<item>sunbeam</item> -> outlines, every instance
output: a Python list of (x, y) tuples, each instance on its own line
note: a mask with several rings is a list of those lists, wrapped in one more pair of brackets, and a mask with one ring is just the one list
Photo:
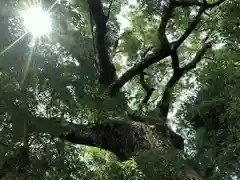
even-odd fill
[(33, 34), (34, 38), (41, 36), (50, 31), (51, 31), (51, 22), (50, 18), (49, 13), (59, 0), (56, 0), (52, 5), (46, 12), (42, 11), (41, 4), (42, 3), (36, 3), (26, 8), (28, 10), (23, 11), (21, 17), (22, 17), (24, 22), (24, 26), (27, 28), (27, 32), (25, 33), (21, 36), (15, 41), (6, 48), (0, 52), (0, 56), (1, 56), (12, 47), (16, 44), (30, 32)]
[(32, 45), (25, 67), (23, 74), (23, 78), (21, 82), (22, 83), (24, 83), (28, 73), (30, 64), (32, 60), (32, 56), (34, 51), (35, 46), (36, 38), (40, 38), (41, 36), (45, 35), (50, 32), (51, 32), (52, 28), (51, 23), (50, 12), (57, 3), (60, 0), (56, 0), (48, 10), (46, 11), (43, 10), (41, 5), (41, 1), (33, 1), (33, 3), (29, 5), (27, 5), (26, 10), (22, 11), (20, 16), (23, 20), (23, 24), (25, 27), (27, 31), (21, 36), (6, 48), (2, 51), (0, 52), (0, 56), (2, 56), (5, 52), (9, 50), (23, 38), (29, 33), (33, 34)]
[(56, 0), (52, 5), (47, 11), (43, 11), (41, 5), (40, 1), (39, 0), (37, 4), (36, 1), (33, 1), (33, 3), (29, 5), (27, 5), (26, 10), (24, 10), (21, 14), (22, 19), (23, 17), (24, 25), (28, 31), (21, 36), (15, 41), (6, 48), (0, 52), (0, 56), (1, 56), (12, 47), (16, 44), (29, 33), (29, 32), (33, 34), (34, 38), (39, 37), (45, 34), (50, 31), (51, 31), (51, 21), (49, 13), (59, 0)]
[(33, 45), (32, 45), (29, 56), (28, 57), (24, 71), (23, 78), (21, 82), (21, 84), (23, 84), (27, 76), (29, 68), (29, 66), (31, 62), (34, 49), (35, 45), (35, 39), (33, 39), (32, 42)]
[(56, 4), (57, 4), (58, 0), (56, 0), (48, 10), (46, 11), (43, 10), (42, 7), (41, 1), (38, 1), (34, 3), (27, 6), (25, 11), (22, 12), (22, 16), (25, 28), (26, 28), (28, 32), (32, 33), (33, 37), (32, 45), (26, 64), (26, 68), (25, 66), (22, 82), (23, 84), (26, 79), (28, 74), (30, 64), (32, 60), (32, 56), (34, 51), (36, 39), (37, 37), (40, 41), (42, 39), (39, 37), (46, 35), (50, 32), (52, 31), (52, 25), (50, 16), (50, 12)]
[(53, 4), (47, 11), (48, 14), (52, 9), (59, 1), (60, 0), (56, 0)]
[(1, 56), (12, 47), (16, 44), (23, 38), (25, 37), (23, 36), (25, 36), (29, 33), (27, 32), (25, 33), (21, 36), (15, 41), (6, 48), (1, 52), (0, 51), (0, 56)]

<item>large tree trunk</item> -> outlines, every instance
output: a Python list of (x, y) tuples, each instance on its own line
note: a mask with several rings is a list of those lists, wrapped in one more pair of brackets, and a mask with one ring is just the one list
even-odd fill
[(127, 120), (111, 120), (100, 123), (86, 125), (70, 123), (66, 122), (64, 125), (60, 120), (55, 119), (39, 118), (29, 117), (30, 126), (29, 128), (32, 132), (45, 133), (52, 135), (53, 137), (62, 138), (72, 143), (84, 145), (98, 147), (110, 151), (116, 155), (119, 159), (123, 161), (128, 159), (138, 152), (142, 150), (147, 150), (165, 145), (170, 145), (170, 143), (164, 134), (156, 131), (156, 127), (148, 125), (144, 123)]
[[(176, 138), (172, 131), (166, 131), (166, 128), (164, 124), (156, 124), (154, 125), (146, 121), (141, 123), (138, 117), (133, 121), (128, 119), (122, 120), (111, 120), (100, 123), (86, 125), (78, 124), (67, 122), (62, 123), (61, 119), (49, 119), (41, 117), (35, 117), (31, 115), (26, 116), (26, 114), (23, 116), (28, 119), (30, 132), (48, 134), (54, 137), (63, 139), (67, 141), (75, 144), (79, 144), (83, 145), (97, 147), (109, 151), (113, 153), (117, 156), (120, 161), (124, 161), (129, 159), (135, 156), (140, 152), (145, 151), (156, 149), (165, 149), (167, 153), (169, 148), (174, 154), (178, 154), (178, 150), (174, 147), (175, 145), (172, 139), (172, 135)], [(187, 176), (194, 176), (200, 179), (200, 175), (190, 166), (186, 165), (184, 171)]]

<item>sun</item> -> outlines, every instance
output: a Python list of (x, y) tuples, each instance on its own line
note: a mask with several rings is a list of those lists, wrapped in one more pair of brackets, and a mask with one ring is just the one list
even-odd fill
[(51, 19), (49, 14), (47, 11), (43, 11), (42, 8), (37, 6), (38, 7), (31, 7), (22, 12), (22, 16), (24, 25), (27, 30), (32, 33), (34, 37), (38, 37), (46, 34), (50, 32), (51, 32), (52, 28), (51, 23)]

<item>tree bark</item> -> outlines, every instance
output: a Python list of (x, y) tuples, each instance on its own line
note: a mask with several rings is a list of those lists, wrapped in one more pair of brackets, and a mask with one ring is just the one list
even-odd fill
[(107, 24), (108, 16), (104, 15), (103, 8), (101, 0), (88, 0), (89, 9), (92, 16), (95, 22), (96, 26), (95, 35), (96, 33), (96, 44), (98, 59), (99, 60), (100, 72), (99, 83), (106, 86), (106, 87), (113, 83), (116, 78), (116, 70), (114, 66), (111, 61), (110, 56), (108, 51), (108, 47), (106, 42)]
[(157, 132), (155, 127), (153, 127), (141, 122), (137, 122), (126, 120), (111, 120), (100, 123), (85, 125), (65, 122), (67, 123), (62, 124), (60, 120), (56, 119), (50, 119), (31, 116), (33, 117), (29, 117), (29, 128), (32, 132), (45, 133), (49, 134), (57, 138), (62, 138), (72, 143), (96, 147), (110, 151), (116, 155), (121, 161), (127, 160), (133, 156), (138, 152), (142, 150), (148, 150), (155, 147), (160, 147), (163, 142), (170, 145), (170, 141), (162, 134)]

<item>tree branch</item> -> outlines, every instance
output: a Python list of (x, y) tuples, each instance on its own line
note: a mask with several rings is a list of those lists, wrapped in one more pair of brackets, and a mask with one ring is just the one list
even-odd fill
[(202, 7), (204, 6), (206, 8), (212, 8), (217, 6), (224, 2), (226, 0), (220, 0), (214, 3), (207, 3), (207, 1), (205, 0), (202, 1), (204, 2), (200, 2), (197, 0), (174, 0), (173, 3), (176, 6), (184, 7), (193, 6), (202, 6)]
[(144, 50), (143, 51), (140, 56), (141, 56), (141, 59), (144, 59), (148, 53), (148, 52), (154, 48), (153, 46), (150, 46), (148, 47)]
[[(215, 7), (219, 5), (225, 1), (226, 0), (219, 0), (219, 1), (215, 3), (209, 4), (205, 2), (201, 3), (196, 1), (195, 2), (193, 1), (189, 1), (187, 0), (187, 2), (192, 3), (196, 5), (200, 5), (201, 6), (194, 20), (185, 31), (181, 37), (176, 41), (173, 47), (173, 49), (177, 49), (188, 37), (196, 27), (199, 23), (201, 19), (202, 14), (208, 9), (211, 8)], [(181, 2), (179, 2), (179, 6), (180, 5), (186, 1), (181, 0)], [(176, 1), (175, 2), (176, 4)]]
[[(150, 125), (155, 126), (157, 130), (157, 132), (160, 132), (163, 137), (170, 140), (170, 141), (174, 148), (182, 150), (184, 149), (184, 139), (179, 135), (173, 131), (171, 129), (167, 124), (162, 122), (162, 121), (166, 122), (166, 120), (162, 120), (158, 118), (155, 118), (147, 116), (140, 116), (133, 114), (128, 114), (128, 116), (131, 120), (144, 123)], [(166, 143), (169, 140), (165, 140)]]
[(191, 70), (195, 68), (198, 62), (200, 62), (203, 56), (206, 52), (206, 51), (212, 47), (212, 45), (209, 41), (208, 43), (205, 43), (202, 47), (196, 54), (192, 61), (183, 67), (182, 69), (184, 72), (185, 73), (186, 73)]
[(167, 118), (167, 116), (169, 111), (170, 103), (171, 105), (172, 93), (173, 89), (176, 84), (181, 78), (182, 76), (188, 72), (196, 67), (197, 63), (199, 63), (201, 60), (203, 56), (210, 47), (211, 49), (211, 43), (205, 43), (202, 48), (198, 51), (192, 61), (186, 65), (182, 68), (179, 68), (177, 71), (175, 70), (172, 76), (168, 82), (165, 88), (162, 98), (158, 104), (157, 107), (158, 107), (160, 111), (159, 113), (159, 117), (163, 117)]
[(91, 13), (96, 24), (96, 45), (100, 67), (100, 76), (99, 80), (100, 84), (107, 86), (109, 86), (116, 78), (116, 72), (115, 68), (110, 59), (110, 58), (106, 41), (106, 37), (107, 29), (106, 27), (107, 19), (103, 11), (103, 8), (101, 0), (88, 0), (89, 7), (90, 13)]
[(179, 71), (180, 67), (179, 64), (179, 60), (177, 52), (177, 50), (173, 50), (171, 53), (172, 65), (172, 67), (174, 71), (175, 72)]
[(116, 94), (124, 84), (135, 76), (141, 73), (144, 69), (149, 67), (151, 65), (170, 55), (170, 48), (171, 46), (168, 41), (165, 33), (167, 24), (172, 15), (174, 8), (171, 0), (167, 2), (167, 3), (164, 7), (161, 22), (159, 26), (158, 33), (159, 40), (161, 44), (161, 47), (157, 49), (154, 53), (142, 59), (142, 61), (137, 64), (133, 67), (127, 71), (118, 79), (110, 85), (110, 96), (115, 96)]
[[(117, 120), (106, 121), (101, 123), (86, 125), (70, 123), (71, 122), (65, 122), (65, 125), (60, 122), (60, 120), (54, 119), (50, 119), (38, 117), (31, 117), (31, 131), (39, 133), (46, 133), (51, 135), (54, 137), (62, 138), (70, 142), (75, 144), (79, 144), (101, 148), (110, 151), (116, 155), (120, 160), (126, 160), (133, 156), (136, 152), (140, 150), (153, 148), (157, 144), (153, 145), (147, 140), (143, 142), (141, 139), (149, 133), (153, 133), (151, 128), (147, 125), (143, 123), (138, 122)], [(157, 137), (157, 134), (153, 135)], [(41, 125), (38, 124), (41, 123)]]
[[(175, 42), (173, 42), (169, 44), (162, 44), (160, 48), (156, 49), (156, 51), (152, 54), (146, 57), (140, 62), (128, 70), (120, 77), (116, 80), (109, 86), (110, 96), (115, 96), (123, 85), (130, 80), (135, 76), (139, 74), (145, 69), (149, 67), (151, 65), (169, 56), (171, 52), (173, 52), (183, 43), (196, 27), (199, 23), (201, 19), (201, 16), (207, 8), (212, 8), (219, 5), (225, 1), (226, 0), (219, 0), (218, 2), (210, 4), (203, 3), (203, 6), (201, 6), (194, 20), (185, 31), (181, 37)], [(168, 42), (166, 38), (165, 29), (168, 21), (171, 17), (171, 14), (174, 9), (174, 4), (172, 4), (173, 1), (171, 0), (168, 5), (169, 6), (166, 6), (164, 11), (163, 16), (161, 23), (159, 27), (159, 38), (161, 42)]]
[(159, 48), (154, 52), (154, 53), (148, 56), (147, 56), (140, 62), (128, 70), (120, 77), (110, 85), (109, 89), (110, 93), (110, 96), (115, 96), (119, 91), (122, 86), (131, 79), (135, 76), (139, 74), (145, 69), (156, 62), (157, 62), (165, 58), (170, 55), (170, 51), (167, 47), (163, 46)]
[(198, 13), (195, 18), (194, 20), (188, 27), (183, 34), (175, 43), (173, 47), (173, 49), (177, 49), (188, 37), (196, 27), (199, 23), (201, 19), (202, 14), (203, 14), (206, 9), (205, 7), (201, 7), (198, 12)]
[(109, 20), (110, 15), (112, 6), (114, 0), (111, 0), (108, 8), (108, 12), (106, 18), (107, 16), (107, 20)]
[(183, 76), (183, 72), (180, 68), (178, 71), (174, 72), (174, 73), (168, 82), (165, 88), (164, 92), (160, 101), (157, 105), (157, 106), (159, 109), (159, 117), (165, 117), (166, 120), (168, 114), (172, 98), (172, 95), (173, 89), (176, 84), (181, 78)]
[(174, 9), (174, 7), (171, 0), (164, 2), (166, 3), (164, 7), (163, 8), (163, 12), (160, 25), (159, 24), (158, 33), (159, 40), (162, 46), (169, 46), (169, 44), (168, 40), (166, 36), (166, 30), (167, 24), (169, 20), (172, 16)]
[(174, 0), (173, 2), (175, 6), (187, 7), (190, 6), (201, 6), (204, 4), (202, 3), (197, 0)]
[(168, 82), (166, 86), (163, 94), (162, 97), (161, 101), (158, 103), (157, 107), (158, 107), (160, 111), (159, 112), (159, 117), (164, 117), (166, 121), (166, 119), (169, 111), (170, 102), (171, 104), (172, 94), (173, 88), (175, 85), (180, 79), (183, 75), (183, 71), (180, 68), (179, 64), (179, 60), (177, 52), (177, 50), (173, 50), (171, 53), (172, 63), (172, 67), (174, 71), (172, 76)]
[(143, 73), (144, 72), (140, 73), (140, 83), (143, 88), (146, 92), (146, 95), (142, 101), (142, 104), (146, 104), (150, 98), (155, 89), (152, 87), (151, 87), (145, 82), (144, 77), (145, 74)]
[[(29, 135), (33, 133), (39, 133), (48, 134), (56, 138), (60, 138), (75, 144), (79, 144), (96, 147), (110, 151), (116, 155), (120, 160), (126, 160), (132, 157), (139, 151), (143, 150), (147, 150), (161, 146), (162, 143), (158, 141), (162, 141), (164, 130), (158, 131), (152, 127), (151, 127), (143, 122), (120, 120), (107, 120), (98, 123), (85, 125), (83, 124), (78, 124), (67, 121), (63, 121), (63, 119), (55, 117), (53, 118), (48, 118), (36, 116), (30, 113), (28, 110), (11, 103), (11, 109), (8, 108), (8, 114), (13, 114), (16, 116), (12, 116), (12, 121), (17, 121), (20, 115), (24, 119), (28, 121)], [(152, 142), (152, 139), (156, 139), (155, 143)], [(168, 143), (168, 140), (165, 142), (165, 137), (163, 143)], [(168, 138), (172, 138), (169, 135)], [(169, 146), (172, 146), (170, 142)], [(20, 137), (24, 135), (19, 135)]]

